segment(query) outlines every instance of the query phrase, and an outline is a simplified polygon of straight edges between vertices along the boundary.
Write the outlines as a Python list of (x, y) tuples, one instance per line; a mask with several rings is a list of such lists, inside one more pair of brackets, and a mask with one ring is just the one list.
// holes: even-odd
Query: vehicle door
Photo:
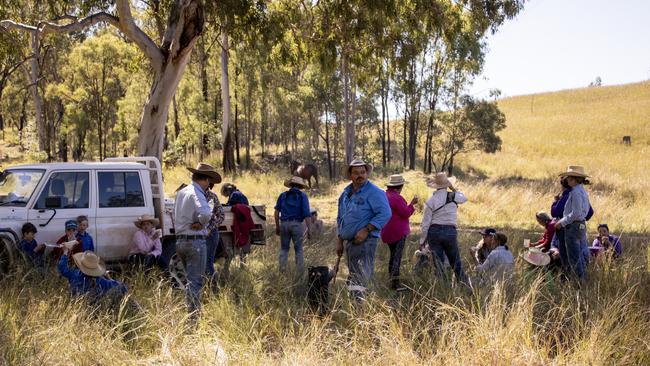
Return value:
[(137, 229), (133, 223), (138, 217), (144, 214), (154, 215), (153, 205), (146, 202), (153, 202), (150, 196), (150, 190), (144, 190), (142, 184), (146, 177), (141, 177), (141, 173), (149, 173), (145, 170), (135, 170), (109, 171), (99, 170), (96, 173), (97, 183), (96, 234), (96, 244), (98, 255), (106, 260), (119, 260), (127, 258), (132, 244), (132, 236)]
[(54, 243), (59, 238), (65, 234), (65, 222), (69, 220), (76, 220), (78, 216), (84, 215), (88, 217), (89, 225), (89, 233), (93, 235), (92, 229), (95, 223), (94, 212), (91, 208), (90, 200), (91, 175), (89, 170), (76, 170), (72, 171), (52, 171), (28, 214), (29, 221), (36, 225), (38, 232), (36, 236), (38, 242)]

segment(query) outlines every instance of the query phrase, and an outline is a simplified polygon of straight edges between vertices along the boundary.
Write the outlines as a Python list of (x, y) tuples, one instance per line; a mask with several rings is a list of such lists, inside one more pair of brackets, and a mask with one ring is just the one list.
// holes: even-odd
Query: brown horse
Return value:
[(290, 164), (290, 173), (293, 175), (298, 176), (308, 182), (309, 188), (311, 188), (311, 178), (314, 177), (315, 179), (315, 185), (317, 188), (319, 184), (318, 179), (318, 172), (317, 167), (313, 164), (302, 164), (298, 161), (294, 160)]

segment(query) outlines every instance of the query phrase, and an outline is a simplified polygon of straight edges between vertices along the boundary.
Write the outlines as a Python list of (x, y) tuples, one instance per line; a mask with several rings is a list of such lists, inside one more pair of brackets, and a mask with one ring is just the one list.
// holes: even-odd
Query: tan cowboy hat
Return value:
[(284, 181), (284, 186), (288, 188), (291, 188), (291, 185), (298, 185), (302, 188), (306, 188), (307, 186), (304, 181), (303, 178), (296, 176), (292, 176), (291, 178)]
[(134, 224), (136, 227), (141, 228), (143, 222), (151, 222), (154, 227), (159, 225), (159, 220), (156, 218), (146, 214), (142, 215), (143, 216), (138, 217)]
[(101, 259), (92, 251), (86, 251), (82, 253), (77, 253), (73, 255), (74, 262), (83, 274), (94, 277), (98, 277), (104, 275), (106, 271), (105, 265)]
[(439, 172), (435, 174), (433, 178), (428, 179), (427, 184), (430, 187), (436, 189), (448, 188), (451, 184), (450, 180), (445, 172)]
[(372, 164), (364, 162), (362, 159), (353, 159), (348, 166), (348, 167), (345, 173), (345, 178), (349, 179), (351, 175), (351, 169), (354, 167), (365, 166), (368, 176), (372, 173), (373, 169), (374, 168)]
[(590, 176), (585, 173), (585, 170), (583, 166), (568, 166), (567, 171), (564, 172), (559, 174), (560, 177), (566, 177), (570, 176), (577, 177), (581, 177), (585, 178)]
[(542, 267), (547, 265), (550, 263), (551, 259), (549, 255), (536, 248), (530, 248), (525, 252), (520, 255), (525, 261), (533, 265)]
[(408, 182), (403, 178), (403, 176), (398, 174), (394, 174), (389, 177), (389, 182), (385, 185), (388, 187), (392, 187), (404, 185), (404, 184)]
[(196, 168), (187, 167), (188, 170), (193, 173), (197, 173), (208, 176), (214, 184), (221, 183), (222, 179), (219, 173), (217, 173), (215, 169), (210, 165), (206, 163), (201, 162), (198, 163)]

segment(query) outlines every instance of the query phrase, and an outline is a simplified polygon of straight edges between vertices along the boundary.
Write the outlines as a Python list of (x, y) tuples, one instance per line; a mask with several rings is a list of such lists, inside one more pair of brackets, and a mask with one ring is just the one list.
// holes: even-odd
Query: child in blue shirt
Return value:
[(31, 223), (28, 222), (23, 225), (21, 230), (23, 238), (19, 244), (20, 249), (24, 252), (25, 256), (29, 259), (34, 266), (41, 268), (44, 266), (43, 261), (43, 257), (45, 245), (43, 244), (38, 244), (34, 238), (37, 231), (36, 227)]
[[(89, 251), (73, 254), (73, 260), (77, 267), (73, 268), (68, 267), (68, 255), (70, 251), (70, 247), (64, 247), (64, 253), (58, 263), (57, 268), (60, 274), (69, 281), (71, 294), (76, 296), (89, 294), (92, 298), (92, 300), (96, 300), (110, 293), (121, 296), (127, 293), (127, 286), (120, 282), (112, 279), (106, 274), (106, 267), (99, 257), (93, 251)], [(115, 292), (112, 292), (113, 288)]]
[(90, 251), (94, 251), (95, 247), (94, 246), (94, 242), (92, 236), (86, 231), (88, 227), (88, 216), (82, 215), (77, 217), (77, 239), (81, 244), (81, 252)]

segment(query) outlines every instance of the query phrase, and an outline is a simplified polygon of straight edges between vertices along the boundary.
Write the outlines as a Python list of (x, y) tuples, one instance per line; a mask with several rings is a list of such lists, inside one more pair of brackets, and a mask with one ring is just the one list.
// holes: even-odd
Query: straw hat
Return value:
[(215, 169), (210, 165), (206, 163), (201, 162), (198, 163), (196, 168), (187, 167), (188, 170), (193, 173), (196, 173), (208, 176), (214, 184), (221, 183), (222, 179), (219, 173), (217, 173)]
[(104, 275), (106, 271), (105, 265), (101, 259), (92, 251), (85, 251), (87, 252), (73, 254), (73, 258), (75, 263), (82, 273), (94, 277), (98, 277)]
[(542, 267), (547, 265), (550, 263), (551, 259), (549, 255), (536, 248), (529, 248), (526, 252), (521, 254), (521, 256), (524, 260), (533, 265)]
[(581, 177), (585, 178), (590, 176), (585, 173), (585, 170), (583, 166), (568, 166), (567, 171), (564, 172), (559, 174), (560, 177), (566, 177), (570, 176), (577, 177)]
[(373, 165), (369, 163), (364, 162), (362, 159), (353, 159), (348, 166), (348, 168), (346, 172), (346, 177), (348, 180), (351, 176), (351, 171), (353, 167), (365, 166), (368, 176), (372, 173), (373, 169)]
[(156, 218), (146, 214), (139, 217), (138, 218), (134, 223), (135, 227), (141, 228), (143, 223), (146, 222), (151, 222), (154, 227), (159, 225), (159, 220)]
[(437, 189), (448, 188), (451, 184), (451, 183), (445, 172), (439, 172), (434, 175), (433, 179), (432, 179), (427, 182), (427, 186)]
[(297, 185), (301, 187), (299, 188), (306, 188), (307, 186), (304, 181), (303, 178), (296, 176), (292, 176), (291, 178), (284, 181), (284, 186), (291, 189), (291, 185)]
[(387, 184), (385, 185), (388, 187), (390, 187), (401, 186), (408, 182), (406, 182), (402, 175), (396, 174), (395, 175), (391, 175)]

